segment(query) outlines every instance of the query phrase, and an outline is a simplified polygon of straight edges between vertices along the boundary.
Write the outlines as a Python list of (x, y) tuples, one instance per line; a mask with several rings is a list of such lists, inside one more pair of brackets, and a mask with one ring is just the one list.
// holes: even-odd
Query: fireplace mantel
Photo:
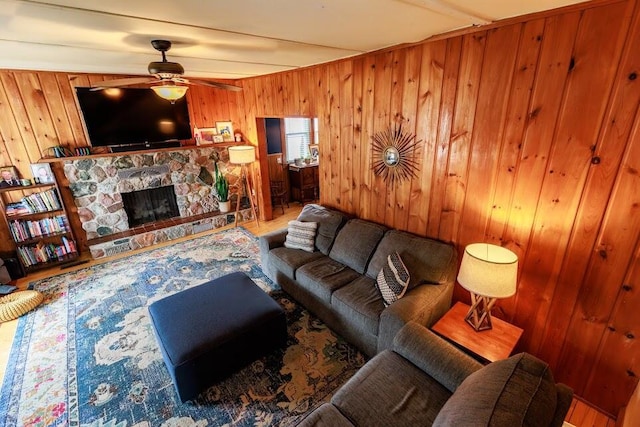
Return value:
[(39, 159), (39, 163), (52, 163), (73, 161), (81, 159), (86, 159), (108, 157), (117, 157), (125, 155), (144, 154), (163, 152), (168, 152), (184, 150), (190, 150), (208, 148), (226, 149), (231, 146), (242, 145), (246, 145), (246, 142), (227, 142), (211, 144), (191, 145), (183, 145), (179, 147), (161, 148), (155, 148), (152, 150), (137, 150), (125, 152), (110, 152), (108, 147), (95, 147), (91, 148), (92, 154), (78, 156), (54, 157), (47, 157)]

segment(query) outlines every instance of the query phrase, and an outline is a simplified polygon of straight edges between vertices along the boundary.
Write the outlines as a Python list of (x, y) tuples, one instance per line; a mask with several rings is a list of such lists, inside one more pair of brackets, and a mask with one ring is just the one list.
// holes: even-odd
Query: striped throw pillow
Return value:
[(315, 241), (316, 231), (318, 226), (318, 222), (304, 222), (293, 220), (288, 222), (288, 231), (284, 245), (286, 248), (300, 249), (309, 252), (313, 252), (315, 247)]
[(409, 273), (400, 256), (396, 251), (387, 257), (387, 262), (377, 276), (376, 285), (383, 299), (385, 307), (400, 299), (405, 293), (408, 287), (410, 277)]

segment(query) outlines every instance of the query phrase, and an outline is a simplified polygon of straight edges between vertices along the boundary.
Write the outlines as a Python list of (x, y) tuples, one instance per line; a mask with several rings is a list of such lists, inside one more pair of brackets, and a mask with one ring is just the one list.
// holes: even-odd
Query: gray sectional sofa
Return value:
[[(395, 230), (367, 221), (348, 217), (343, 213), (317, 205), (306, 205), (297, 220), (318, 223), (313, 252), (285, 247), (287, 229), (262, 236), (259, 240), (263, 272), (287, 292), (327, 323), (331, 328), (372, 357), (331, 399), (307, 415), (299, 425), (304, 427), (403, 426), (439, 426), (464, 427), (561, 426), (572, 401), (572, 389), (555, 382), (547, 364), (525, 353), (484, 366), (428, 329), (450, 306), (457, 267), (457, 253), (452, 245)], [(402, 298), (386, 307), (375, 284), (378, 273), (391, 252), (398, 252), (411, 275), (408, 291)]]
[[(262, 266), (265, 274), (321, 319), (331, 328), (371, 356), (391, 347), (396, 333), (410, 320), (429, 327), (446, 312), (450, 307), (457, 266), (457, 254), (453, 245), (396, 230), (368, 221), (349, 217), (339, 211), (308, 203), (298, 217), (299, 221), (318, 223), (314, 253), (285, 247), (286, 229), (261, 236), (259, 240)], [(386, 307), (375, 285), (376, 277), (390, 254), (395, 251), (399, 254), (410, 273), (409, 289), (401, 299)]]
[(392, 350), (385, 350), (366, 363), (349, 381), (336, 392), (329, 403), (325, 403), (306, 416), (298, 426), (302, 427), (405, 426), (476, 427), (482, 426), (503, 427), (525, 426), (532, 427), (561, 427), (571, 404), (573, 391), (563, 384), (556, 384), (547, 364), (528, 354), (524, 353), (484, 366), (420, 325), (409, 323), (397, 334)]

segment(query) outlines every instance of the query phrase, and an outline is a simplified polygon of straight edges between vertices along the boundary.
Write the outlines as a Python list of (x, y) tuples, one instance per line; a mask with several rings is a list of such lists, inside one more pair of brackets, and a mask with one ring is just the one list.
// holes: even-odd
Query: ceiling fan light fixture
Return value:
[(151, 86), (151, 88), (158, 96), (171, 102), (172, 103), (181, 98), (187, 93), (188, 86), (169, 85), (159, 85), (155, 86)]

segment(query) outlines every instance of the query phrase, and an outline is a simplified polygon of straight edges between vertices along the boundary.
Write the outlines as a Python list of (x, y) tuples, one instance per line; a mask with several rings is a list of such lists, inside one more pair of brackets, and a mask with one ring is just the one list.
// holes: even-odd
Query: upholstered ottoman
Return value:
[(181, 402), (189, 401), (218, 380), (285, 343), (287, 336), (285, 314), (280, 306), (244, 273), (233, 273), (156, 301), (149, 306), (151, 322), (166, 364)]

